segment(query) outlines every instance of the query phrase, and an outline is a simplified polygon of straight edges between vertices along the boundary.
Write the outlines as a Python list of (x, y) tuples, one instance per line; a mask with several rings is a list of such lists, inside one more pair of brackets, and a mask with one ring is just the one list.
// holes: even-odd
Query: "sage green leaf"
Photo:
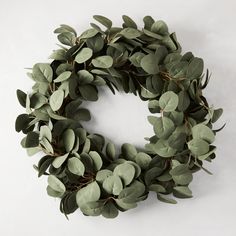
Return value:
[(60, 168), (63, 163), (65, 162), (68, 157), (69, 153), (67, 153), (61, 156), (56, 157), (52, 163), (53, 167), (58, 168)]
[(158, 117), (155, 122), (153, 128), (155, 133), (158, 138), (168, 138), (173, 131), (174, 131), (175, 127), (175, 126), (172, 120), (166, 117)]
[(69, 171), (74, 174), (79, 176), (83, 176), (85, 171), (85, 167), (83, 163), (82, 164), (81, 160), (76, 157), (73, 157), (68, 160), (68, 165), (67, 163)]
[(123, 15), (122, 18), (124, 22), (124, 26), (127, 27), (137, 29), (137, 25), (136, 24), (129, 16), (125, 15)]
[(102, 182), (110, 176), (113, 175), (112, 171), (107, 169), (103, 169), (103, 170), (98, 171), (96, 175), (96, 181), (100, 183), (104, 183)]
[(105, 179), (102, 186), (103, 186), (103, 188), (107, 193), (115, 195), (119, 195), (123, 188), (123, 185), (121, 180), (119, 176), (109, 176), (109, 177)]
[(150, 30), (151, 28), (151, 27), (155, 21), (154, 20), (151, 16), (145, 16), (143, 19), (144, 24), (144, 28)]
[(48, 184), (53, 190), (62, 194), (64, 193), (66, 189), (64, 184), (55, 176), (53, 175), (49, 175), (48, 180)]
[(141, 89), (141, 96), (145, 98), (153, 98), (157, 97), (158, 94), (155, 94), (151, 92), (142, 86)]
[(93, 53), (92, 49), (88, 48), (82, 48), (78, 53), (75, 58), (75, 61), (80, 64), (85, 62), (91, 58), (93, 54)]
[(63, 193), (56, 191), (49, 186), (47, 186), (47, 187), (46, 191), (47, 189), (47, 194), (52, 197), (58, 198), (62, 197)]
[(159, 200), (166, 203), (175, 204), (177, 203), (177, 201), (168, 197), (167, 197), (164, 195), (158, 193), (157, 196), (158, 200)]
[(156, 143), (151, 145), (152, 150), (157, 154), (163, 157), (167, 158), (172, 156), (176, 153), (176, 149), (170, 147), (167, 140), (165, 140), (159, 139)]
[(70, 152), (73, 148), (75, 143), (75, 134), (73, 130), (72, 129), (68, 129), (64, 132), (63, 136), (63, 140), (64, 146), (66, 150), (66, 152)]
[(100, 170), (103, 164), (103, 162), (101, 156), (95, 151), (90, 151), (89, 154), (93, 161), (93, 164), (96, 171)]
[(104, 46), (104, 41), (103, 37), (99, 34), (98, 34), (93, 37), (86, 40), (86, 43), (88, 47), (92, 49), (94, 53), (96, 53), (100, 51), (101, 51)]
[(112, 218), (110, 219), (117, 217), (119, 212), (118, 210), (112, 202), (108, 202), (103, 208), (102, 212), (102, 216), (106, 218)]
[(36, 81), (43, 82), (52, 82), (53, 72), (53, 71), (50, 65), (45, 63), (38, 63), (33, 66), (33, 77)]
[(189, 170), (188, 165), (184, 164), (178, 164), (178, 165), (171, 169), (169, 172), (172, 176), (176, 176), (184, 174), (189, 173)]
[(67, 117), (73, 118), (75, 120), (89, 121), (91, 118), (91, 116), (89, 110), (88, 110), (84, 108), (80, 108), (82, 109), (78, 109), (74, 111), (75, 112), (71, 114)]
[(56, 90), (51, 96), (49, 100), (49, 103), (53, 111), (56, 111), (60, 109), (63, 103), (64, 97), (64, 92), (61, 90)]
[(107, 143), (106, 148), (106, 154), (108, 157), (109, 158), (112, 160), (115, 160), (116, 150), (115, 149), (115, 145), (112, 143)]
[(164, 21), (160, 20), (152, 24), (151, 29), (152, 32), (159, 34), (164, 35), (168, 34), (168, 27)]
[(49, 57), (49, 59), (64, 61), (66, 60), (66, 50), (62, 49), (57, 49), (59, 50), (53, 50), (53, 52)]
[(176, 184), (183, 185), (187, 185), (191, 182), (193, 178), (192, 173), (187, 173), (185, 174), (179, 175), (175, 175), (174, 174), (173, 179)]
[(144, 53), (140, 52), (135, 52), (129, 59), (132, 64), (137, 67), (141, 67), (141, 62), (142, 58), (146, 55)]
[(76, 41), (76, 39), (75, 35), (69, 32), (64, 32), (60, 34), (57, 37), (60, 42), (65, 45), (70, 46), (74, 46)]
[(18, 89), (17, 90), (17, 96), (18, 100), (21, 105), (21, 106), (25, 108), (26, 106), (26, 95), (27, 97), (26, 93), (25, 93), (22, 91)]
[(92, 216), (98, 216), (102, 213), (104, 206), (104, 202), (94, 201), (90, 201), (92, 202), (87, 202), (87, 203), (81, 206), (80, 205), (80, 209), (85, 215)]
[(39, 93), (34, 93), (30, 98), (30, 106), (35, 109), (38, 109), (48, 102), (48, 99), (43, 95)]
[(210, 128), (203, 124), (199, 124), (195, 125), (192, 129), (192, 133), (193, 139), (202, 139), (208, 142), (209, 143), (213, 143), (215, 139), (215, 136), (213, 132)]
[(128, 143), (124, 143), (121, 148), (122, 153), (125, 158), (129, 160), (134, 161), (135, 159), (136, 154), (137, 156), (137, 151), (135, 147), (132, 145)]
[(94, 85), (87, 84), (85, 85), (83, 85), (79, 86), (79, 90), (81, 94), (82, 97), (86, 100), (90, 101), (94, 101), (98, 100), (98, 92), (96, 88), (97, 87), (92, 86)]
[(223, 113), (223, 109), (221, 108), (214, 110), (211, 120), (213, 124), (214, 123), (220, 118)]
[(200, 58), (195, 57), (195, 58), (192, 59), (187, 69), (187, 73), (186, 74), (187, 78), (194, 79), (194, 78), (198, 78), (202, 75), (204, 66), (203, 60)]
[(92, 60), (92, 63), (94, 67), (101, 68), (110, 68), (112, 66), (113, 62), (113, 58), (110, 56), (100, 56)]
[(178, 150), (183, 150), (185, 142), (186, 142), (186, 137), (187, 139), (186, 133), (180, 132), (175, 132), (168, 138), (168, 142), (170, 146), (171, 147)]
[(152, 191), (153, 191), (157, 193), (165, 193), (166, 191), (166, 190), (162, 185), (158, 184), (152, 184), (149, 186), (149, 190)]
[(158, 62), (157, 57), (153, 54), (151, 53), (145, 56), (141, 59), (141, 63), (140, 64), (144, 71), (148, 73), (149, 74), (157, 74), (159, 71)]
[(54, 30), (54, 33), (61, 33), (68, 32), (73, 33), (76, 37), (77, 34), (75, 30), (76, 29), (74, 29), (70, 26), (65, 24), (61, 24), (60, 27)]
[(192, 140), (188, 142), (188, 147), (190, 151), (191, 151), (193, 155), (198, 156), (200, 156), (206, 154), (209, 150), (209, 143), (208, 143), (205, 141), (201, 139), (197, 138), (198, 139), (192, 139)]
[(132, 165), (127, 163), (122, 163), (124, 164), (120, 164), (116, 166), (113, 172), (115, 176), (116, 175), (119, 176), (124, 182), (125, 185), (127, 185), (131, 183), (134, 177), (135, 173), (135, 169)]
[(105, 17), (100, 15), (94, 15), (93, 18), (97, 21), (103, 25), (108, 29), (110, 29), (112, 26), (112, 21)]
[(177, 108), (179, 100), (178, 95), (177, 96), (174, 92), (170, 91), (167, 91), (169, 92), (166, 92), (161, 96), (159, 100), (159, 104), (162, 110), (166, 112), (170, 112), (175, 110)]
[(81, 70), (78, 72), (79, 80), (80, 84), (88, 84), (92, 82), (94, 78), (92, 74), (86, 70)]
[(178, 108), (179, 111), (184, 111), (189, 107), (190, 103), (190, 99), (187, 92), (182, 90), (183, 91), (179, 92), (178, 97), (179, 97)]
[(51, 142), (52, 140), (52, 135), (51, 131), (48, 126), (44, 125), (45, 126), (41, 126), (40, 129), (40, 134), (39, 138), (40, 140), (45, 137), (46, 139), (47, 137), (47, 140)]
[(40, 143), (46, 150), (46, 151), (53, 154), (54, 152), (53, 148), (51, 144), (47, 138), (45, 137), (43, 137), (41, 141), (40, 139)]
[(36, 147), (39, 145), (39, 133), (32, 131), (28, 133), (26, 137), (25, 143), (25, 147), (27, 148)]
[(206, 159), (216, 151), (216, 147), (213, 146), (213, 148), (211, 148), (211, 150), (207, 153), (203, 155), (196, 157), (200, 160), (205, 160)]
[(136, 206), (137, 208), (137, 204), (136, 202), (130, 203), (123, 202), (125, 201), (122, 199), (115, 199), (116, 204), (122, 209), (124, 210), (122, 211), (124, 211), (135, 208)]
[(32, 119), (30, 119), (28, 114), (23, 114), (19, 115), (16, 119), (15, 125), (15, 129), (17, 132), (24, 131), (22, 132), (27, 133), (29, 132), (25, 132), (29, 130), (27, 129), (29, 124), (31, 120)]
[(88, 203), (88, 202), (97, 201), (99, 200), (101, 192), (100, 188), (96, 181), (95, 181), (91, 183), (90, 183), (85, 187), (82, 188), (77, 192), (76, 197), (76, 201), (79, 207), (80, 207)]
[(174, 187), (174, 190), (181, 194), (182, 195), (184, 195), (186, 197), (192, 197), (192, 191), (186, 186), (178, 186)]
[(141, 36), (142, 34), (139, 30), (132, 28), (124, 28), (124, 29), (120, 31), (120, 34), (126, 38), (129, 39), (133, 39)]
[(64, 82), (62, 81), (68, 80), (71, 75), (71, 72), (70, 71), (66, 71), (62, 73), (53, 81), (57, 83), (60, 82)]
[(89, 29), (83, 32), (79, 38), (82, 39), (86, 39), (94, 37), (97, 33), (98, 35), (98, 31), (96, 29), (92, 28), (90, 29)]
[(143, 152), (140, 152), (136, 155), (135, 159), (136, 163), (143, 169), (147, 169), (152, 159), (149, 155)]

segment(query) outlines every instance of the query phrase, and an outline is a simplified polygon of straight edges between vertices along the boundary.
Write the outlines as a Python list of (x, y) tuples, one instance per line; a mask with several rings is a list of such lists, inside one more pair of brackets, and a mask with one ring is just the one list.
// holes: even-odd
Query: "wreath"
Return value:
[[(177, 201), (168, 195), (172, 194), (178, 198), (192, 198), (192, 193), (188, 186), (193, 178), (193, 173), (201, 169), (209, 173), (203, 166), (203, 161), (211, 162), (215, 157), (216, 146), (212, 145), (215, 139), (215, 134), (222, 129), (214, 130), (212, 124), (218, 120), (222, 113), (222, 108), (215, 109), (207, 103), (202, 91), (208, 84), (210, 76), (208, 70), (203, 74), (204, 64), (202, 59), (194, 56), (190, 51), (181, 55), (181, 47), (177, 40), (175, 33), (169, 33), (166, 23), (160, 20), (155, 21), (149, 16), (144, 17), (144, 27), (141, 31), (131, 18), (124, 15), (122, 27), (113, 27), (111, 21), (103, 16), (95, 15), (94, 19), (102, 25), (103, 30), (97, 24), (91, 23), (91, 27), (78, 36), (76, 32), (72, 27), (63, 24), (54, 31), (60, 43), (64, 45), (51, 54), (52, 63), (36, 63), (28, 75), (35, 83), (30, 94), (17, 89), (17, 96), (20, 104), (26, 109), (26, 113), (19, 115), (16, 120), (15, 127), (16, 131), (26, 134), (21, 143), (30, 156), (39, 152), (45, 154), (34, 167), (38, 172), (38, 176), (47, 175), (48, 179), (47, 194), (53, 197), (60, 198), (60, 211), (66, 215), (72, 213), (79, 208), (85, 216), (96, 216), (101, 215), (107, 218), (113, 218), (117, 216), (119, 211), (125, 211), (136, 207), (137, 203), (146, 199), (150, 191), (156, 192), (157, 198), (161, 201), (173, 204)], [(153, 127), (154, 134), (151, 138), (146, 138), (147, 142), (143, 149), (137, 149), (134, 145), (127, 143), (123, 144), (118, 153), (113, 143), (107, 142), (102, 135), (95, 133), (90, 133), (82, 126), (81, 121), (89, 121), (91, 117), (89, 110), (83, 107), (83, 101), (95, 102), (98, 98), (99, 86), (107, 86), (114, 95), (116, 90), (134, 94), (144, 101), (148, 101), (148, 109), (153, 115), (148, 116), (148, 120)]]

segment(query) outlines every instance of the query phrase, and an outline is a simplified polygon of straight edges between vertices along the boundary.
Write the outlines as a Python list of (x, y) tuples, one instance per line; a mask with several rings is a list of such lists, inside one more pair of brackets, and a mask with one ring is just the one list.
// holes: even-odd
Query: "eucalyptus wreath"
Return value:
[[(160, 20), (155, 21), (149, 16), (143, 17), (144, 27), (141, 31), (131, 18), (124, 15), (122, 27), (113, 27), (111, 21), (103, 16), (95, 15), (94, 19), (102, 25), (103, 30), (97, 24), (91, 23), (91, 27), (78, 36), (76, 32), (72, 27), (63, 24), (54, 31), (59, 41), (62, 45), (50, 55), (51, 63), (36, 63), (28, 75), (34, 82), (31, 93), (26, 93), (17, 89), (17, 96), (20, 104), (26, 109), (26, 113), (19, 115), (16, 120), (15, 127), (17, 132), (22, 131), (26, 136), (22, 139), (21, 144), (31, 156), (39, 152), (45, 154), (34, 167), (38, 172), (38, 176), (46, 175), (48, 179), (47, 194), (60, 199), (60, 211), (66, 215), (75, 212), (79, 207), (84, 215), (95, 216), (101, 215), (108, 218), (113, 218), (117, 216), (119, 211), (125, 211), (136, 207), (137, 203), (146, 199), (150, 191), (154, 191), (160, 201), (175, 204), (176, 200), (168, 195), (172, 195), (178, 198), (191, 198), (192, 194), (189, 185), (193, 178), (193, 173), (201, 169), (209, 173), (203, 166), (204, 161), (211, 162), (215, 157), (216, 147), (212, 144), (215, 139), (215, 134), (222, 129), (214, 130), (213, 125), (222, 114), (222, 108), (216, 109), (208, 104), (201, 91), (208, 85), (210, 76), (208, 70), (203, 74), (204, 64), (202, 59), (194, 56), (190, 51), (181, 55), (181, 47), (177, 40), (175, 33), (169, 33), (166, 23)], [(91, 117), (90, 111), (83, 106), (84, 101), (95, 102), (98, 98), (99, 86), (107, 86), (114, 95), (116, 90), (134, 94), (144, 101), (148, 101), (148, 107), (151, 114), (147, 119), (153, 127), (154, 135), (149, 138), (145, 138), (147, 142), (142, 150), (129, 143), (124, 143), (119, 151), (112, 142), (108, 142), (102, 135), (95, 133), (90, 133), (82, 126), (81, 121), (89, 121)]]

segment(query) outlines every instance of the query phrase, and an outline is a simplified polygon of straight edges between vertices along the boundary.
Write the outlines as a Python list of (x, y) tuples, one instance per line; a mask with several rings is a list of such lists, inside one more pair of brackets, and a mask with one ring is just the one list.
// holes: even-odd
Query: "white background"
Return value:
[[(5, 236), (78, 235), (115, 236), (126, 235), (137, 236), (145, 234), (163, 236), (196, 236), (200, 235), (215, 236), (236, 236), (236, 159), (235, 152), (236, 124), (235, 96), (236, 86), (236, 33), (235, 29), (236, 15), (236, 4), (234, 0), (219, 1), (215, 0), (115, 0), (68, 0), (64, 1), (56, 0), (42, 0), (38, 1), (28, 0), (0, 0), (0, 69), (1, 73), (0, 96), (1, 106), (0, 127), (0, 146), (1, 150), (0, 161), (0, 235)], [(194, 194), (192, 199), (182, 200), (176, 205), (170, 205), (159, 202), (154, 194), (149, 196), (148, 200), (139, 204), (138, 208), (121, 214), (116, 219), (108, 220), (101, 217), (85, 217), (78, 211), (69, 217), (69, 221), (58, 211), (59, 201), (47, 196), (46, 191), (46, 178), (38, 178), (32, 165), (38, 161), (39, 157), (28, 157), (19, 144), (23, 134), (17, 134), (14, 130), (14, 122), (17, 115), (24, 112), (18, 104), (14, 93), (17, 88), (28, 91), (32, 85), (31, 81), (26, 77), (24, 68), (30, 67), (37, 62), (47, 62), (47, 57), (56, 46), (56, 38), (52, 31), (62, 22), (73, 26), (80, 32), (86, 29), (91, 21), (94, 14), (102, 14), (112, 19), (117, 26), (121, 24), (121, 15), (126, 14), (132, 17), (141, 27), (143, 15), (151, 15), (156, 19), (164, 19), (168, 24), (171, 31), (176, 31), (184, 52), (191, 50), (197, 56), (204, 58), (205, 65), (212, 73), (212, 79), (206, 92), (210, 104), (214, 103), (216, 107), (223, 107), (225, 112), (217, 127), (226, 122), (227, 126), (217, 137), (216, 143), (218, 147), (217, 156), (213, 163), (206, 166), (215, 174), (211, 176), (201, 172), (197, 173), (191, 186)], [(145, 144), (143, 137), (152, 135), (152, 131), (146, 119), (148, 112), (146, 104), (134, 96), (130, 95), (120, 95), (114, 96), (106, 90), (96, 104), (89, 105), (92, 110), (92, 114), (97, 116), (92, 120), (89, 130), (103, 133), (118, 145), (125, 141), (141, 146)]]

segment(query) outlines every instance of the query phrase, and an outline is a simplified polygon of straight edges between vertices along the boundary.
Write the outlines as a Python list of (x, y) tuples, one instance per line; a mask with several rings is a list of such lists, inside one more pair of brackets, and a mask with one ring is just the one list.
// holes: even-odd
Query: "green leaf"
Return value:
[(156, 56), (153, 54), (151, 53), (145, 56), (141, 59), (141, 63), (140, 64), (144, 71), (148, 73), (149, 74), (157, 74), (159, 71), (158, 61)]
[(104, 206), (104, 202), (94, 201), (90, 201), (92, 202), (88, 202), (80, 207), (80, 209), (85, 215), (94, 216), (98, 216), (102, 213)]
[(128, 143), (124, 143), (121, 148), (122, 153), (125, 158), (129, 160), (134, 161), (135, 159), (136, 154), (137, 156), (137, 151), (135, 147), (132, 145)]
[(48, 152), (53, 154), (54, 152), (53, 148), (51, 144), (48, 140), (47, 138), (43, 137), (41, 141), (40, 139), (40, 143)]
[(120, 34), (126, 38), (129, 39), (133, 39), (141, 36), (142, 34), (139, 30), (132, 28), (124, 28), (124, 29), (120, 31)]
[(80, 64), (85, 62), (91, 58), (93, 54), (93, 53), (92, 49), (88, 48), (82, 48), (78, 53), (75, 58), (75, 61)]
[(204, 160), (216, 151), (216, 147), (213, 146), (209, 152), (203, 155), (199, 156), (198, 157), (199, 160)]
[(175, 175), (174, 174), (173, 179), (176, 184), (183, 185), (187, 185), (191, 182), (193, 178), (192, 173), (187, 173), (185, 174), (179, 175)]
[(170, 112), (175, 110), (177, 108), (179, 100), (178, 96), (173, 92), (171, 91), (167, 91), (169, 92), (166, 92), (161, 96), (159, 100), (159, 104), (162, 110), (166, 112)]
[(166, 23), (164, 21), (160, 20), (152, 24), (151, 29), (152, 32), (159, 34), (164, 35), (168, 34), (168, 27)]
[(81, 94), (82, 97), (86, 100), (90, 101), (94, 101), (98, 100), (98, 92), (96, 88), (97, 87), (92, 86), (94, 85), (87, 84), (85, 85), (83, 85), (79, 86), (79, 90)]
[(171, 147), (178, 150), (183, 150), (185, 142), (186, 142), (186, 133), (180, 132), (176, 132), (176, 131), (168, 138), (168, 142), (170, 146)]
[(107, 169), (103, 169), (103, 170), (98, 171), (96, 175), (96, 181), (100, 183), (104, 183), (102, 182), (110, 176), (113, 175), (112, 171)]
[(180, 164), (176, 166), (169, 171), (169, 172), (172, 176), (176, 176), (184, 174), (189, 173), (189, 170), (188, 165), (184, 164)]
[(203, 140), (198, 138), (199, 139), (192, 139), (192, 140), (188, 142), (188, 147), (191, 152), (196, 156), (200, 156), (206, 154), (209, 150), (209, 143), (207, 143), (207, 142)]
[(40, 140), (45, 137), (47, 140), (51, 142), (52, 140), (52, 135), (51, 131), (48, 126), (44, 125), (45, 126), (41, 126), (40, 129), (40, 137), (39, 138)]
[(79, 38), (82, 39), (86, 39), (94, 37), (97, 33), (98, 35), (98, 31), (97, 30), (92, 28), (93, 29), (89, 29), (83, 32)]
[(17, 89), (16, 93), (17, 91), (17, 96), (18, 100), (21, 105), (21, 106), (25, 108), (26, 106), (26, 95), (27, 97), (26, 93), (25, 93), (22, 91), (18, 89)]
[(190, 99), (187, 92), (185, 91), (181, 91), (181, 93), (180, 91), (178, 95), (179, 97), (178, 110), (180, 111), (184, 111), (189, 107), (190, 103)]
[(70, 172), (74, 174), (79, 176), (83, 176), (85, 171), (85, 167), (83, 163), (82, 164), (81, 160), (76, 157), (73, 157), (69, 159), (68, 162), (68, 168)]
[(143, 169), (147, 169), (152, 159), (149, 155), (143, 152), (140, 152), (136, 155), (135, 159), (136, 163)]
[(53, 111), (56, 111), (60, 109), (63, 103), (64, 97), (64, 92), (61, 90), (56, 90), (51, 96), (49, 100), (49, 103)]
[(39, 93), (34, 93), (30, 98), (30, 106), (35, 109), (38, 109), (48, 102), (48, 99), (43, 95)]
[(76, 39), (75, 35), (69, 32), (64, 32), (60, 34), (57, 37), (60, 42), (65, 45), (70, 46), (74, 46), (76, 41)]
[(213, 115), (211, 119), (212, 123), (214, 123), (220, 118), (223, 113), (223, 109), (221, 108), (214, 110)]
[(96, 181), (95, 181), (91, 183), (90, 183), (85, 187), (82, 188), (77, 192), (76, 197), (76, 201), (79, 207), (80, 207), (88, 203), (88, 202), (97, 201), (99, 200), (100, 196), (101, 193), (100, 188)]
[(27, 148), (36, 147), (39, 145), (39, 133), (32, 131), (28, 133), (26, 137), (25, 143), (25, 147)]
[(100, 56), (92, 60), (92, 63), (94, 67), (101, 68), (110, 68), (113, 64), (113, 58), (110, 56)]
[(177, 201), (168, 197), (164, 196), (166, 195), (157, 194), (157, 198), (161, 201), (166, 203), (175, 204), (177, 203)]
[(123, 189), (123, 185), (121, 180), (119, 176), (110, 176), (104, 180), (103, 185), (102, 185), (104, 189), (108, 194), (119, 195), (120, 193)]
[(141, 62), (142, 58), (146, 55), (144, 53), (140, 52), (136, 52), (130, 57), (129, 58), (130, 62), (135, 66), (137, 67), (141, 67)]
[(102, 50), (104, 46), (104, 41), (103, 37), (99, 34), (98, 34), (93, 37), (86, 40), (86, 43), (88, 47), (92, 49), (94, 53), (96, 53)]
[(192, 129), (192, 133), (193, 139), (202, 139), (208, 142), (209, 143), (213, 143), (215, 139), (215, 136), (213, 132), (210, 128), (203, 124), (199, 124), (195, 125)]
[(175, 186), (177, 187), (173, 187), (175, 188), (173, 189), (182, 195), (186, 197), (192, 197), (192, 191), (186, 186)]
[(71, 75), (71, 72), (70, 71), (66, 71), (62, 73), (54, 80), (55, 83), (62, 82), (66, 80), (68, 80)]
[(127, 185), (131, 183), (135, 175), (135, 169), (132, 165), (127, 163), (122, 163), (124, 164), (120, 164), (116, 166), (113, 172), (115, 176), (116, 175), (119, 176), (124, 182), (125, 185)]
[(112, 202), (108, 202), (103, 208), (102, 212), (102, 216), (106, 218), (112, 219), (118, 216), (119, 211), (118, 210)]
[(53, 71), (50, 65), (45, 63), (38, 63), (33, 66), (33, 77), (36, 81), (43, 82), (52, 82), (53, 72)]
[(154, 125), (154, 131), (157, 137), (160, 138), (168, 138), (173, 131), (174, 131), (175, 127), (175, 126), (172, 120), (166, 117), (158, 117), (155, 122)]
[(149, 144), (148, 146), (157, 154), (163, 157), (167, 158), (175, 155), (176, 151), (176, 149), (170, 147), (167, 140), (164, 140), (160, 139), (154, 144)]
[(100, 170), (103, 164), (103, 162), (101, 156), (95, 151), (90, 151), (89, 154), (93, 161), (94, 168), (96, 171)]
[(202, 75), (204, 66), (204, 63), (202, 59), (196, 57), (192, 59), (187, 69), (186, 77), (191, 79), (198, 78)]
[(127, 27), (137, 29), (137, 25), (136, 24), (129, 16), (125, 15), (123, 15), (122, 18), (124, 22), (124, 26)]
[(52, 54), (49, 56), (49, 59), (64, 61), (66, 60), (66, 50), (62, 49), (57, 49), (59, 50), (53, 50)]
[(164, 187), (162, 185), (158, 184), (151, 184), (149, 187), (149, 191), (153, 191), (157, 193), (165, 193), (166, 191)]
[(68, 129), (64, 132), (63, 136), (63, 140), (64, 146), (66, 150), (66, 152), (70, 152), (73, 148), (75, 143), (75, 134), (73, 130), (72, 129)]
[(22, 132), (31, 131), (29, 130), (28, 129), (28, 124), (30, 123), (31, 119), (30, 119), (28, 114), (20, 114), (16, 119), (15, 125), (15, 129), (17, 132), (24, 131)]
[(97, 21), (103, 25), (108, 29), (110, 29), (112, 26), (112, 21), (105, 17), (100, 15), (94, 15), (93, 18)]
[(115, 150), (115, 145), (112, 143), (107, 143), (106, 150), (106, 154), (108, 157), (109, 158), (112, 160), (115, 160), (116, 151)]
[(57, 177), (53, 175), (49, 175), (48, 180), (48, 185), (55, 191), (59, 193), (61, 193), (61, 196), (65, 191), (66, 189), (64, 185)]
[(67, 153), (61, 156), (56, 157), (52, 163), (53, 167), (58, 168), (62, 167), (61, 166), (66, 160), (69, 154), (70, 153)]
[(88, 84), (92, 82), (94, 78), (92, 74), (86, 70), (81, 70), (78, 72), (79, 80), (80, 84)]

